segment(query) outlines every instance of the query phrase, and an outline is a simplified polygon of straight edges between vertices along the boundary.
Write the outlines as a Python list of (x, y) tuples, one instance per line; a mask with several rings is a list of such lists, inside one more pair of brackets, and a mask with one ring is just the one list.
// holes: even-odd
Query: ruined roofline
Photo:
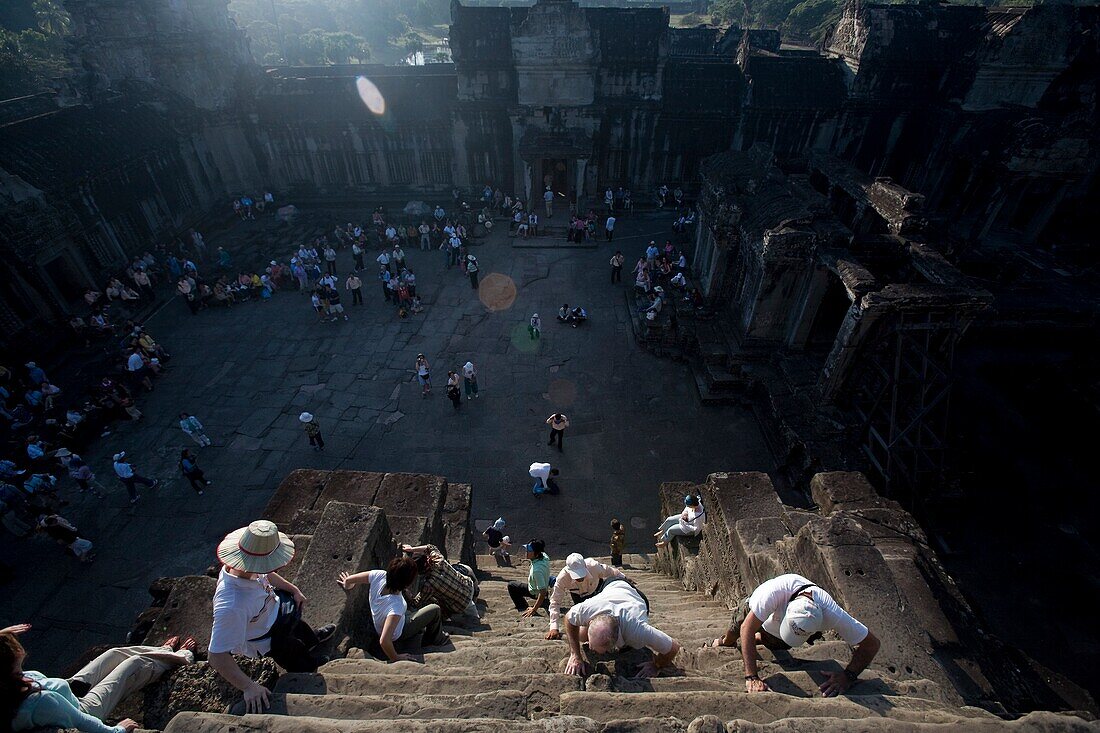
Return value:
[(360, 76), (450, 76), (455, 74), (455, 63), (434, 63), (421, 66), (375, 64), (318, 65), (302, 66), (286, 65), (262, 67), (266, 77), (277, 79), (310, 78), (344, 78)]

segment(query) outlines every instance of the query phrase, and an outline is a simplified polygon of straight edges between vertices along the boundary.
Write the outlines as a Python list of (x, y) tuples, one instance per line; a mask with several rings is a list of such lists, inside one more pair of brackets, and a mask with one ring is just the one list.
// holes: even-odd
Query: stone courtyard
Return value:
[[(474, 486), (472, 515), (476, 529), (502, 515), (516, 541), (544, 538), (553, 557), (569, 551), (605, 554), (612, 516), (628, 526), (628, 551), (645, 551), (659, 512), (656, 488), (662, 481), (700, 481), (716, 470), (770, 471), (774, 460), (749, 408), (701, 406), (687, 365), (652, 356), (634, 343), (623, 285), (609, 285), (608, 257), (621, 248), (630, 267), (649, 240), (672, 237), (668, 216), (641, 214), (621, 221), (615, 242), (592, 248), (563, 248), (563, 236), (527, 241), (548, 247), (514, 247), (508, 234), (499, 230), (472, 248), (481, 263), (482, 288), (476, 293), (458, 269), (446, 271), (442, 253), (406, 249), (426, 310), (403, 321), (384, 300), (375, 281), (364, 278), (365, 305), (353, 308), (345, 295), (350, 322), (319, 323), (306, 296), (283, 291), (270, 300), (190, 315), (180, 300), (168, 301), (146, 324), (173, 356), (171, 368), (139, 403), (146, 416), (97, 441), (85, 457), (111, 493), (102, 501), (75, 496), (67, 514), (97, 546), (98, 561), (83, 567), (54, 547), (4, 537), (18, 557), (35, 548), (35, 573), (25, 566), (0, 603), (3, 618), (35, 621), (27, 640), (42, 668), (59, 669), (86, 647), (121, 642), (135, 614), (148, 604), (147, 586), (158, 577), (192, 574), (213, 563), (214, 542), (256, 516), (280, 481), (295, 468), (342, 469), (435, 473)], [(207, 237), (211, 250), (224, 245), (239, 262), (289, 258), (294, 233), (268, 219), (240, 223)], [(215, 445), (198, 453), (200, 464), (214, 484), (202, 498), (195, 495), (175, 466), (181, 447), (196, 447), (178, 428), (176, 415), (183, 409), (201, 418)], [(140, 473), (162, 481), (132, 509), (112, 474), (110, 456), (125, 449)], [(481, 396), (455, 411), (444, 395), (447, 369), (459, 369), (469, 359), (479, 369)], [(536, 459), (561, 467), (561, 495), (533, 497), (526, 469)], [(557, 409), (571, 418), (562, 455), (546, 447), (545, 418)], [(327, 443), (323, 454), (311, 450), (296, 416), (304, 409), (316, 414)], [(591, 320), (575, 331), (553, 320), (562, 302), (586, 306)], [(434, 391), (424, 399), (412, 373), (416, 354), (424, 352), (432, 366)], [(366, 218), (365, 210), (307, 211), (304, 219), (328, 224)], [(533, 311), (543, 317), (543, 338), (530, 341), (525, 324)], [(345, 249), (338, 262), (342, 281), (353, 261)], [(243, 240), (272, 242), (267, 252), (250, 249)]]

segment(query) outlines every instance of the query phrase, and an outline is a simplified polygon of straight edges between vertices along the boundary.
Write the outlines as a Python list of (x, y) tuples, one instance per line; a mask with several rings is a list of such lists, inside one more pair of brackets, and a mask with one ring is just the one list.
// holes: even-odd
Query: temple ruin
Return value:
[[(1000, 718), (1056, 706), (1040, 674), (991, 636), (936, 554), (950, 555), (953, 537), (984, 531), (961, 523), (960, 501), (997, 503), (1004, 482), (1007, 499), (1051, 490), (1034, 478), (1054, 469), (1078, 504), (1050, 523), (1065, 528), (1098, 507), (1082, 451), (1043, 442), (1016, 477), (1008, 459), (1044, 437), (1034, 417), (1081, 409), (1095, 424), (1096, 254), (1092, 222), (1100, 195), (1100, 6), (1050, 2), (1029, 7), (851, 2), (819, 48), (787, 45), (777, 29), (671, 26), (668, 7), (602, 7), (574, 0), (541, 0), (502, 8), (453, 2), (449, 41), (454, 63), (407, 66), (260, 67), (221, 0), (64, 0), (74, 26), (68, 49), (73, 73), (49, 91), (0, 102), (0, 243), (7, 266), (0, 276), (0, 345), (10, 354), (40, 353), (82, 304), (82, 294), (153, 245), (230, 216), (233, 197), (266, 189), (299, 206), (435, 203), (489, 184), (527, 201), (549, 186), (579, 211), (601, 207), (606, 188), (628, 187), (639, 211), (652, 210), (658, 187), (682, 188), (697, 219), (688, 247), (693, 278), (706, 302), (705, 313), (686, 307), (676, 326), (631, 318), (640, 346), (688, 364), (701, 401), (751, 404), (781, 465), (775, 474), (714, 474), (700, 488), (721, 514), (700, 540), (637, 562), (664, 597), (701, 592), (717, 618), (769, 572), (795, 567), (821, 574), (839, 599), (866, 604), (851, 575), (868, 576), (898, 602), (882, 618), (898, 628), (873, 695), (834, 706), (805, 698), (812, 686), (796, 673), (785, 684), (797, 703), (762, 711), (733, 694), (730, 660), (693, 654), (686, 682), (635, 690), (613, 664), (585, 687), (557, 673), (558, 656), (521, 628), (506, 628), (535, 649), (526, 663), (507, 668), (540, 694), (497, 680), (487, 707), (520, 731), (556, 731), (554, 720), (584, 731), (887, 729), (837, 722), (863, 713), (923, 730), (937, 724), (1029, 730), (1094, 730), (1097, 724), (1041, 712), (1010, 724)], [(440, 477), (300, 472), (285, 479), (269, 506), (270, 516), (289, 525), (328, 586), (340, 555), (362, 565), (382, 561), (393, 537), (433, 540), (455, 558), (474, 559), (469, 486), (450, 486)], [(308, 717), (311, 731), (379, 731), (414, 708), (408, 677), (377, 670), (345, 623), (341, 652), (357, 655), (314, 677), (279, 679), (281, 712)], [(170, 684), (145, 709), (183, 713), (151, 720), (166, 731), (303, 730), (293, 718), (244, 725), (214, 709), (222, 697), (169, 705)], [(156, 589), (156, 604), (137, 628), (172, 630), (170, 609), (195, 609), (213, 581), (198, 575)], [(420, 730), (496, 730), (499, 723), (434, 722), (482, 693), (457, 683), (444, 698), (423, 700)], [(499, 645), (437, 675), (453, 682), (498, 659)], [(656, 718), (663, 696), (685, 695), (667, 724)], [(376, 89), (385, 110), (370, 111), (360, 95), (363, 79)], [(427, 495), (424, 505), (401, 506), (400, 488)], [(802, 509), (779, 503), (777, 489), (804, 496)], [(683, 485), (659, 488), (669, 511)], [(316, 581), (330, 608), (343, 600)], [(657, 696), (636, 705), (622, 696), (639, 692)]]

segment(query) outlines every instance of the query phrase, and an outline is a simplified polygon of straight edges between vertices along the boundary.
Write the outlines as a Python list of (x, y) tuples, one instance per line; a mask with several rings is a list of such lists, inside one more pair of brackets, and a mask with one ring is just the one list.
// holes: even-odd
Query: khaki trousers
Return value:
[(141, 646), (131, 646), (109, 649), (84, 666), (71, 680), (88, 684), (92, 688), (80, 700), (81, 709), (86, 713), (102, 720), (112, 712), (116, 706), (132, 693), (155, 681), (165, 673), (177, 667), (195, 661), (191, 651), (173, 652), (169, 647)]

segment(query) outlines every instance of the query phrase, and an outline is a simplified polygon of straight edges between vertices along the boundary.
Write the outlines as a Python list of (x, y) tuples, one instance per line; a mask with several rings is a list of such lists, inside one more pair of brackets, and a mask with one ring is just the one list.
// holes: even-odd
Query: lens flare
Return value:
[(358, 93), (361, 99), (370, 111), (376, 115), (384, 115), (386, 106), (384, 97), (376, 85), (364, 76), (359, 76), (356, 81), (356, 85)]
[(480, 280), (478, 292), (478, 296), (483, 305), (493, 312), (505, 310), (511, 307), (515, 302), (517, 291), (514, 281), (506, 275), (499, 273), (490, 273)]
[(522, 353), (536, 353), (539, 349), (540, 339), (533, 339), (527, 325), (523, 323), (518, 323), (510, 330), (510, 341), (513, 348)]

